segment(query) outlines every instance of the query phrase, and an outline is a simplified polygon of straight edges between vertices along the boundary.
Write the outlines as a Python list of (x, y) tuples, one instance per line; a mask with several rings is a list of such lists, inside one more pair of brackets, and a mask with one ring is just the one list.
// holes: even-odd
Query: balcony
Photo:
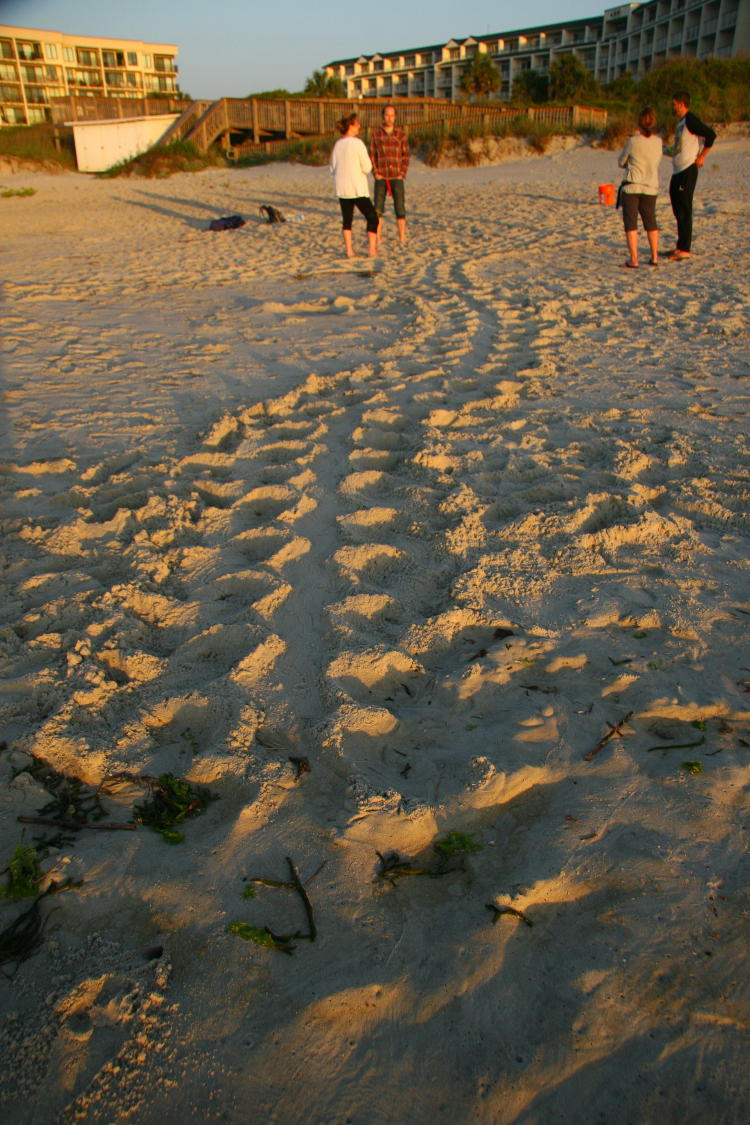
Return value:
[(720, 30), (728, 30), (732, 29), (736, 26), (737, 18), (737, 9), (733, 10), (734, 11), (729, 12), (722, 16), (719, 22), (719, 26)]

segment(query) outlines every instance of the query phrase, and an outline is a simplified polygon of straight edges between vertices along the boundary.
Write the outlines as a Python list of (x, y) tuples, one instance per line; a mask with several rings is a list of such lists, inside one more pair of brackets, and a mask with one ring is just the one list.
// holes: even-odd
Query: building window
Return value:
[(127, 66), (137, 67), (137, 52), (127, 52)]
[(17, 50), (19, 58), (29, 60), (42, 59), (41, 45), (37, 42), (25, 42), (17, 41)]
[(63, 47), (63, 60), (67, 62), (75, 62), (76, 60), (74, 49), (70, 47)]
[(37, 108), (29, 106), (28, 111), (28, 124), (42, 123), (47, 120), (46, 110), (43, 108)]
[(148, 69), (152, 69), (152, 56), (146, 53), (143, 57), (143, 62), (144, 68)]
[(137, 87), (139, 84), (139, 75), (131, 72), (127, 72), (125, 76), (126, 84), (131, 87)]
[(0, 58), (11, 59), (15, 58), (11, 41), (3, 39), (4, 40), (0, 40)]
[(0, 80), (18, 81), (18, 75), (15, 66), (7, 64), (0, 64)]
[(55, 44), (46, 43), (44, 46), (44, 51), (47, 59), (57, 59), (57, 48)]
[(0, 100), (12, 102), (18, 102), (22, 101), (20, 90), (20, 86), (0, 85)]
[(80, 66), (98, 67), (99, 63), (98, 54), (97, 50), (78, 47), (76, 50), (76, 60)]

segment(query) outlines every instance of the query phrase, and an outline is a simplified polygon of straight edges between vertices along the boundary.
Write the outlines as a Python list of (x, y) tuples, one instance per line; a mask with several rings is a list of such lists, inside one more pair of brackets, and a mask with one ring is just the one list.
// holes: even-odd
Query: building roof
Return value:
[(541, 33), (587, 26), (594, 24), (603, 25), (604, 15), (590, 17), (507, 31), (501, 31), (491, 32), (480, 35), (469, 35), (460, 38), (456, 37), (431, 45), (406, 48), (400, 48), (389, 51), (383, 51), (363, 52), (356, 56), (350, 58), (333, 60), (324, 66), (334, 66), (355, 63), (362, 58), (371, 58), (377, 55), (387, 57), (396, 55), (417, 54), (440, 49), (450, 42), (460, 45), (470, 40), (481, 42), (494, 39), (503, 39), (518, 36), (527, 36)]
[(97, 45), (109, 44), (113, 45), (130, 43), (134, 45), (163, 48), (165, 51), (178, 52), (178, 45), (116, 37), (82, 35), (57, 31), (59, 30), (0, 25), (0, 36), (4, 37), (8, 36), (13, 38), (32, 39), (38, 37), (45, 39), (63, 39), (74, 40), (83, 46), (88, 44)]

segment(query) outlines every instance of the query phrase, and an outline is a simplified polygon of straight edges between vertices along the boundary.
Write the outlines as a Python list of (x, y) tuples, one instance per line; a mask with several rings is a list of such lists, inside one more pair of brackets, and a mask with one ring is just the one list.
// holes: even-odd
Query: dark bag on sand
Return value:
[(279, 223), (286, 222), (286, 220), (282, 213), (276, 208), (271, 205), (261, 205), (259, 208), (259, 212), (266, 217), (269, 223)]
[(245, 220), (239, 215), (233, 215), (213, 220), (209, 225), (208, 231), (219, 231), (235, 229), (245, 225)]

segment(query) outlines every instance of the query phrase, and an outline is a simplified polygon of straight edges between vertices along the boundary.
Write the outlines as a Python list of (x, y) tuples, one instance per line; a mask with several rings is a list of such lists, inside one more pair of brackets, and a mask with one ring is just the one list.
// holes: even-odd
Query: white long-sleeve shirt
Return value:
[(365, 144), (357, 137), (341, 137), (335, 144), (332, 152), (329, 166), (334, 178), (335, 194), (340, 198), (359, 198), (369, 196), (369, 183), (366, 175), (372, 171), (372, 164)]

